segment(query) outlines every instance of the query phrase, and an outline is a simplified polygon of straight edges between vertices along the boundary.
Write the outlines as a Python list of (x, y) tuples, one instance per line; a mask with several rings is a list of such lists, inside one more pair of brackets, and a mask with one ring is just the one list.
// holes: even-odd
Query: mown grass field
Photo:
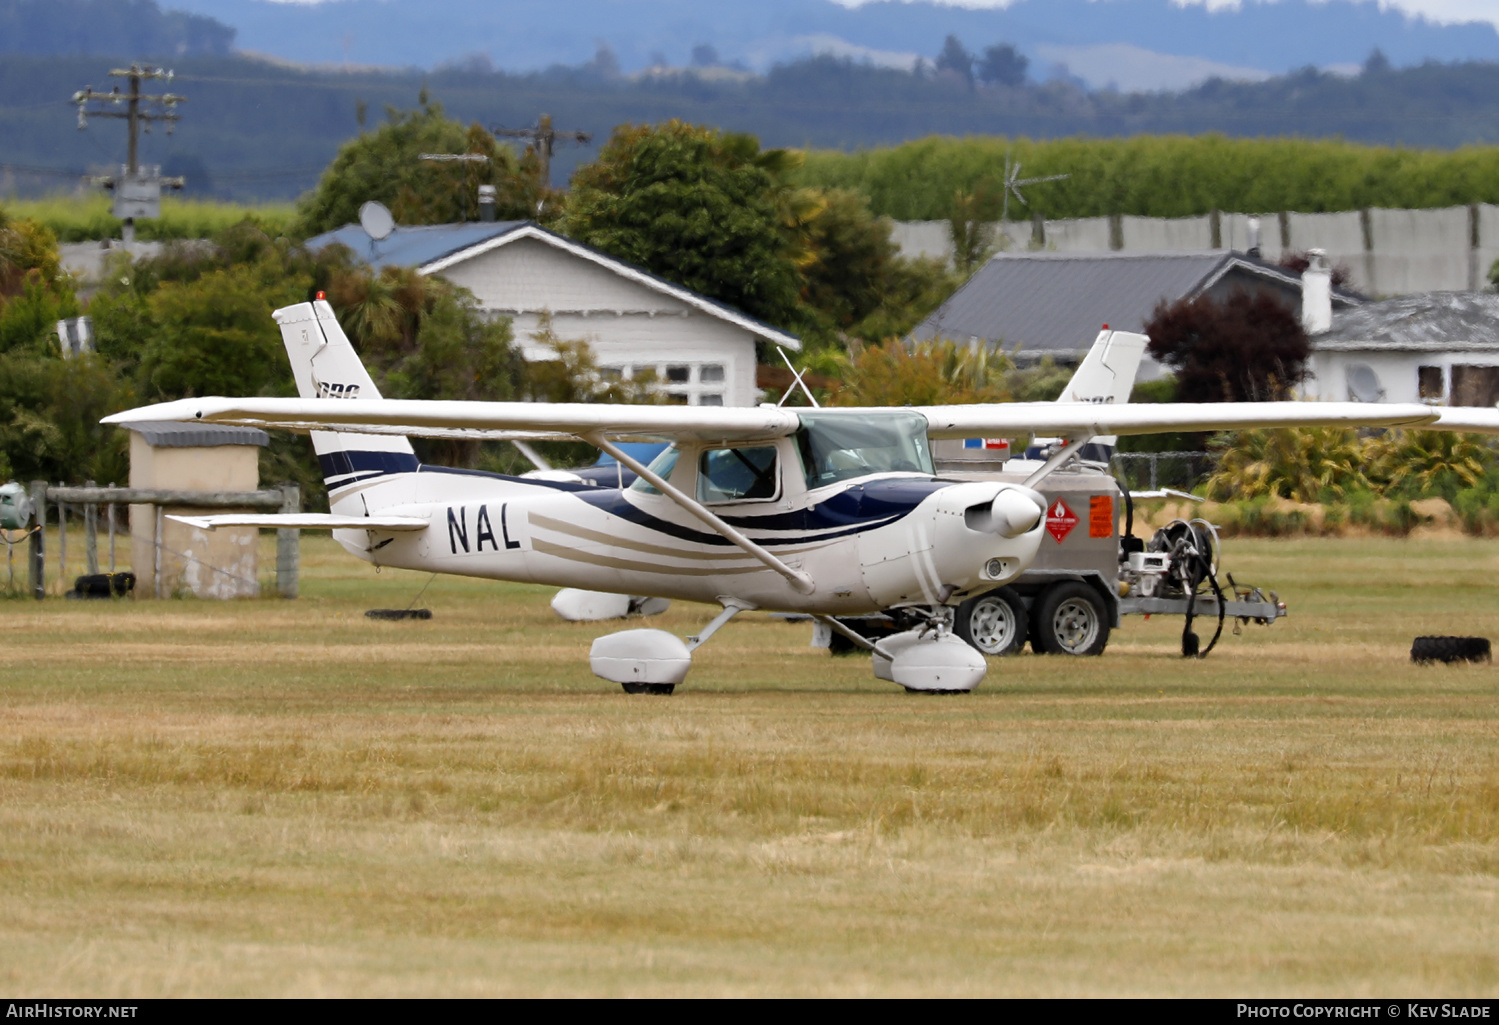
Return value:
[[(1291, 619), (1226, 638), (1205, 662), (1176, 657), (1180, 620), (1128, 621), (1100, 660), (1029, 657), (994, 662), (980, 691), (965, 697), (913, 697), (872, 679), (864, 658), (832, 659), (807, 647), (810, 628), (746, 614), (702, 648), (688, 685), (671, 698), (629, 697), (587, 672), (589, 639), (610, 628), (557, 622), (544, 589), (438, 578), (421, 600), (436, 613), (429, 623), (370, 622), (364, 609), (407, 605), (426, 578), (371, 570), (308, 537), (301, 601), (0, 602), (0, 989), (15, 995), (925, 994), (930, 995), (1490, 995), (1499, 990), (1499, 667), (1412, 667), (1408, 647), (1417, 633), (1496, 634), (1499, 541), (1232, 540), (1227, 562), (1237, 579), (1273, 585), (1291, 605)], [(692, 633), (710, 611), (680, 606), (650, 624)]]

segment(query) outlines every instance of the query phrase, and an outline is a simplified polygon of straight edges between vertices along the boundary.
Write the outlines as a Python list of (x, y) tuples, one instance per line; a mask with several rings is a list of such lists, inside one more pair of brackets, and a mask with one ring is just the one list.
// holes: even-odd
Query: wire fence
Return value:
[(1131, 490), (1156, 490), (1163, 488), (1190, 491), (1212, 473), (1216, 465), (1216, 457), (1211, 453), (1200, 451), (1169, 451), (1165, 452), (1114, 453), (1111, 463), (1114, 476)]

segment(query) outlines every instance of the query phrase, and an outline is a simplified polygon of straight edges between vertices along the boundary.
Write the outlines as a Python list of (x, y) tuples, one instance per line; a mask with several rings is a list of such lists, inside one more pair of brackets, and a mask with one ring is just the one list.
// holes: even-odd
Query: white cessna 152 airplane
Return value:
[[(181, 517), (199, 527), (234, 526), (328, 529), (351, 554), (377, 565), (707, 603), (723, 609), (697, 636), (683, 640), (662, 630), (631, 629), (600, 637), (591, 646), (591, 669), (632, 693), (670, 693), (690, 668), (691, 652), (740, 611), (754, 609), (807, 613), (871, 651), (876, 675), (915, 691), (969, 691), (985, 676), (985, 658), (951, 634), (953, 608), (967, 598), (1013, 581), (1032, 562), (1044, 533), (1046, 501), (1032, 488), (1096, 437), (1159, 432), (1318, 425), (1407, 426), (1499, 433), (1499, 410), (1441, 409), (1416, 404), (1276, 403), (1130, 405), (1099, 401), (890, 408), (799, 409), (383, 400), (325, 300), (276, 310), (301, 398), (191, 398), (121, 412), (103, 422), (198, 421), (310, 432), (327, 481), (331, 513)], [(421, 465), (407, 436), (490, 439), (578, 439), (591, 443), (639, 475), (626, 489)], [(934, 476), (928, 439), (1039, 436), (1066, 440), (1020, 484), (950, 481)], [(873, 644), (832, 618), (871, 613), (907, 607), (924, 625)], [(673, 444), (646, 467), (616, 444), (634, 438), (665, 439)]]

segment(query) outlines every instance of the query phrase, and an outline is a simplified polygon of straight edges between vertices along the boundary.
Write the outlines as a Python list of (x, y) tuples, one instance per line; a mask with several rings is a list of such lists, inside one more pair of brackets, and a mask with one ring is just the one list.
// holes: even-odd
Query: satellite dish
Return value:
[(1349, 397), (1353, 401), (1375, 403), (1382, 401), (1386, 394), (1376, 373), (1369, 365), (1361, 363), (1352, 363), (1347, 365), (1345, 372)]
[(376, 201), (367, 201), (359, 208), (359, 219), (361, 227), (371, 239), (377, 241), (385, 239), (393, 232), (395, 224), (392, 214), (384, 205)]

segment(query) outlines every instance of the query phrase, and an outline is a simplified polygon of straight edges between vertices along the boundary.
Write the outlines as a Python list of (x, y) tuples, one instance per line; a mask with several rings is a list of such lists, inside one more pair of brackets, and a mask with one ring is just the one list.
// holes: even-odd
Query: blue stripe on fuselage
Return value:
[[(722, 516), (727, 523), (742, 530), (782, 530), (796, 533), (782, 538), (754, 537), (755, 542), (765, 546), (797, 544), (838, 538), (895, 522), (908, 514), (928, 496), (953, 482), (929, 479), (897, 478), (856, 484), (807, 509), (772, 513), (762, 516)], [(730, 541), (718, 534), (700, 531), (661, 519), (629, 504), (618, 489), (590, 489), (593, 493), (578, 493), (577, 498), (628, 521), (682, 540), (711, 545), (731, 545)]]
[(415, 472), (419, 466), (417, 458), (409, 453), (358, 451), (340, 451), (318, 455), (319, 462), (324, 478), (358, 475), (363, 478), (390, 473)]

